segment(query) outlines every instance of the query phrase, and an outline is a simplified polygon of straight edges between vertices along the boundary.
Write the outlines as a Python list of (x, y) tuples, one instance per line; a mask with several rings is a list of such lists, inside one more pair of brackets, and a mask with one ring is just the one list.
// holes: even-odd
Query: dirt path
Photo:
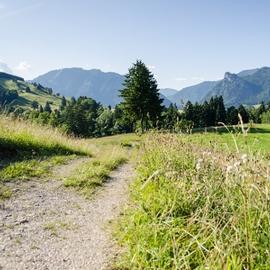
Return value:
[[(108, 268), (108, 264), (113, 258), (116, 251), (107, 226), (109, 222), (120, 214), (121, 208), (127, 201), (127, 192), (128, 184), (134, 174), (131, 165), (127, 164), (114, 171), (110, 181), (96, 194), (94, 200), (87, 200), (74, 191), (61, 186), (62, 181), (51, 179), (45, 181), (41, 179), (25, 182), (16, 187), (16, 192), (12, 198), (2, 203), (0, 211), (0, 269), (75, 269), (95, 269), (100, 270)], [(79, 159), (61, 167), (55, 171), (57, 176), (65, 177), (84, 160)]]

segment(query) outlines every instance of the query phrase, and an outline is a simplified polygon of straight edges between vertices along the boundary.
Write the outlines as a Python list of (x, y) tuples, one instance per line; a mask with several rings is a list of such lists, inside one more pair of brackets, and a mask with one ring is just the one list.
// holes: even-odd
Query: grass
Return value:
[(60, 231), (63, 230), (72, 230), (77, 229), (77, 225), (60, 221), (53, 221), (55, 222), (51, 222), (44, 224), (43, 228), (44, 230), (49, 231), (52, 236), (59, 236)]
[[(52, 109), (58, 109), (61, 103), (61, 97), (50, 95), (44, 92), (37, 89), (37, 87), (32, 84), (29, 83), (24, 81), (8, 80), (4, 78), (0, 78), (0, 85), (4, 87), (5, 89), (10, 90), (15, 90), (19, 93), (19, 98), (13, 102), (13, 105), (17, 105), (24, 108), (31, 108), (31, 105), (33, 101), (37, 101), (38, 103), (44, 107), (47, 101), (50, 102)], [(27, 92), (21, 89), (23, 89), (27, 88), (28, 86), (31, 92)]]
[(59, 154), (65, 155), (70, 154), (87, 155), (91, 156), (91, 145), (89, 145), (88, 141), (84, 139), (78, 139), (68, 136), (67, 136), (55, 129), (34, 124), (17, 119), (11, 119), (10, 117), (0, 116), (0, 147), (1, 155), (5, 155), (4, 157), (12, 158), (13, 156), (25, 158), (39, 156), (47, 156)]
[[(263, 156), (267, 158), (270, 156), (270, 125), (264, 124), (254, 124), (252, 128), (249, 131), (248, 136), (244, 136), (240, 129), (234, 131), (232, 130), (233, 133), (236, 138), (238, 147), (240, 152), (245, 153), (259, 153)], [(185, 139), (202, 146), (214, 149), (221, 149), (227, 152), (235, 152), (236, 148), (233, 140), (231, 135), (227, 131), (223, 129), (223, 132), (218, 132), (196, 133), (191, 136), (184, 136), (184, 140)]]
[(32, 177), (39, 177), (45, 174), (50, 174), (50, 169), (55, 166), (58, 165), (63, 164), (72, 159), (76, 157), (75, 155), (72, 155), (68, 156), (56, 156), (43, 160), (37, 160), (37, 159), (18, 162), (12, 163), (6, 167), (1, 170), (0, 171), (0, 178), (2, 183), (13, 179), (20, 180), (28, 179)]
[[(270, 206), (269, 201), (270, 187), (268, 163), (256, 150), (246, 154), (229, 151), (225, 152), (222, 148), (199, 148), (197, 135), (192, 135), (187, 137), (167, 134), (151, 134), (146, 137), (142, 146), (144, 152), (143, 157), (137, 170), (138, 177), (131, 189), (132, 206), (126, 210), (120, 221), (116, 236), (123, 247), (124, 252), (117, 262), (116, 269), (268, 269), (270, 264), (269, 250), (270, 246)], [(224, 138), (222, 134), (221, 140), (228, 142), (230, 137)], [(219, 136), (216, 134), (210, 134), (211, 138)]]
[(63, 134), (55, 129), (34, 124), (19, 120), (13, 119), (9, 117), (1, 116), (0, 121), (0, 200), (8, 198), (11, 196), (11, 192), (5, 184), (5, 182), (15, 179), (17, 180), (28, 179), (32, 177), (39, 177), (49, 173), (50, 169), (55, 165), (62, 164), (78, 155), (91, 156), (92, 152), (95, 148), (92, 144), (89, 144), (89, 140), (81, 139), (77, 139)]
[(70, 187), (75, 187), (87, 195), (91, 194), (96, 186), (100, 185), (109, 178), (110, 172), (126, 161), (130, 155), (132, 147), (136, 148), (139, 144), (140, 138), (134, 134), (129, 134), (119, 135), (96, 139), (81, 139), (68, 136), (58, 131), (58, 130), (19, 120), (13, 119), (9, 117), (1, 116), (0, 121), (0, 200), (11, 196), (11, 192), (5, 184), (8, 181), (29, 179), (33, 177), (39, 177), (49, 174), (52, 167), (66, 162), (79, 156), (87, 156), (93, 158), (83, 166), (79, 168), (72, 176), (65, 180), (65, 186)]
[(135, 152), (134, 149), (131, 152), (131, 148), (139, 144), (140, 139), (137, 135), (133, 134), (129, 134), (125, 135), (119, 135), (89, 140), (92, 144), (96, 146), (93, 157), (90, 161), (79, 167), (71, 176), (64, 180), (64, 185), (67, 187), (72, 187), (78, 190), (87, 197), (89, 197), (95, 192), (96, 188), (102, 186), (109, 178), (110, 173), (124, 163), (131, 159), (131, 154)]

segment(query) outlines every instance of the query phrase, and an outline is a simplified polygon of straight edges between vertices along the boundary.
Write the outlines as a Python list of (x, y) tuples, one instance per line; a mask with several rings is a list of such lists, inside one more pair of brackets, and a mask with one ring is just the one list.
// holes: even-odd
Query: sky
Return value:
[(75, 0), (0, 0), (0, 62), (6, 63), (15, 73), (27, 79), (32, 79), (37, 76), (54, 69), (69, 67), (80, 67), (88, 69), (96, 68), (106, 71), (112, 71), (122, 74), (126, 74), (129, 68), (137, 59), (141, 59), (150, 68), (162, 89), (166, 87), (178, 89), (207, 80), (214, 80), (222, 78), (227, 70), (234, 73), (247, 69), (265, 66), (270, 66), (270, 1), (266, 0)]

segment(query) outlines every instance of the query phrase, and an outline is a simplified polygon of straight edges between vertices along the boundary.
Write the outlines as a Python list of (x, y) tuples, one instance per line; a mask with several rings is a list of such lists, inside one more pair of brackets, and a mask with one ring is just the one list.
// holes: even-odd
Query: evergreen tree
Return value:
[(67, 106), (67, 102), (65, 97), (63, 96), (61, 100), (60, 109), (61, 110), (62, 110)]
[(189, 101), (188, 101), (184, 107), (184, 117), (186, 120), (194, 122), (194, 114), (195, 116), (193, 104)]
[(224, 105), (223, 98), (222, 96), (218, 96), (220, 97), (216, 97), (216, 116), (215, 123), (218, 124), (220, 122), (225, 123), (226, 119), (226, 110)]
[(176, 104), (170, 104), (170, 105), (165, 111), (163, 117), (163, 127), (166, 129), (170, 130), (172, 132), (174, 131), (176, 124), (179, 119), (179, 115), (178, 110)]
[(243, 122), (244, 123), (248, 123), (249, 121), (249, 115), (244, 106), (242, 105), (240, 105), (238, 109), (238, 113), (241, 115)]
[(264, 102), (261, 102), (260, 106), (255, 110), (255, 113), (254, 118), (256, 119), (254, 119), (256, 123), (261, 123), (261, 115), (267, 111), (265, 106)]
[(39, 107), (39, 103), (36, 101), (32, 101), (31, 106), (33, 109), (38, 109)]
[(142, 132), (149, 127), (149, 121), (155, 127), (157, 124), (159, 118), (160, 120), (161, 113), (163, 109), (162, 100), (159, 95), (157, 87), (157, 83), (153, 76), (146, 66), (143, 62), (138, 60), (129, 70), (124, 83), (124, 88), (120, 91), (120, 95), (123, 99), (123, 107), (124, 113), (128, 115), (133, 121), (140, 121), (140, 124)]
[(49, 102), (47, 101), (44, 107), (44, 112), (46, 112), (51, 113), (52, 112)]
[(238, 124), (239, 120), (238, 115), (238, 110), (233, 106), (232, 106), (227, 109), (226, 118), (226, 124), (230, 125), (234, 125)]
[(70, 103), (73, 105), (77, 102), (76, 101), (75, 97), (71, 97)]
[(39, 105), (39, 112), (42, 113), (44, 112), (43, 106), (41, 105)]

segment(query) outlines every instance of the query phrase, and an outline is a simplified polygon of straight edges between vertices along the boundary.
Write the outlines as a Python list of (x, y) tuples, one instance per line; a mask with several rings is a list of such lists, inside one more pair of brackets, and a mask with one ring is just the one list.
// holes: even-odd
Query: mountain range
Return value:
[[(160, 89), (161, 96), (164, 100), (164, 104), (167, 106), (171, 103), (175, 103), (181, 108), (189, 99), (192, 103), (208, 101), (212, 96), (223, 95), (225, 106), (237, 106), (241, 104), (251, 105), (270, 100), (270, 67), (259, 68), (241, 71), (237, 74), (226, 72), (223, 79), (216, 81), (208, 81), (202, 82), (193, 86), (186, 87), (179, 91), (171, 88)], [(78, 97), (79, 96), (86, 96), (91, 97), (103, 104), (114, 106), (120, 102), (119, 91), (122, 87), (125, 76), (112, 72), (103, 72), (97, 69), (87, 70), (80, 68), (63, 68), (65, 69), (54, 70), (49, 72), (34, 79), (33, 81), (50, 88), (62, 95)]]
[[(169, 104), (174, 103), (181, 107), (189, 100), (193, 103), (198, 102), (200, 103), (210, 99), (212, 96), (223, 95), (225, 106), (237, 106), (241, 104), (252, 105), (260, 103), (262, 101), (268, 102), (270, 99), (270, 67), (263, 67), (248, 70), (244, 70), (236, 74), (226, 72), (223, 79), (215, 81), (206, 81), (192, 86), (186, 87), (180, 90), (169, 88), (160, 89), (160, 94), (164, 101), (164, 105), (169, 106)], [(65, 69), (54, 70), (47, 73), (36, 78), (32, 81), (54, 90), (54, 92), (68, 97), (75, 96), (73, 97), (86, 96), (91, 97), (103, 104), (114, 106), (120, 102), (119, 91), (122, 87), (125, 77), (115, 72), (103, 72), (97, 69), (87, 70), (80, 68), (63, 68)], [(12, 70), (4, 63), (0, 62), (0, 71), (5, 72), (5, 83), (3, 77), (1, 80), (2, 87), (9, 89), (15, 89), (20, 90), (20, 86), (24, 87), (20, 93), (26, 96), (32, 94), (25, 93), (24, 89), (28, 83), (21, 80), (12, 79), (8, 79), (7, 73), (12, 74)], [(32, 88), (34, 93), (37, 90), (29, 81), (31, 90)], [(41, 103), (43, 104), (45, 99), (46, 93)], [(41, 91), (42, 95), (44, 95), (44, 91)]]
[(193, 86), (188, 87), (184, 88), (173, 95), (168, 97), (171, 102), (176, 103), (180, 107), (184, 105), (188, 100), (193, 103), (198, 102), (200, 103), (210, 99), (213, 96), (223, 96), (224, 102), (226, 106), (238, 106), (241, 104), (250, 105), (254, 105), (259, 103), (263, 101), (267, 103), (270, 99), (270, 67), (263, 67), (261, 68), (252, 69), (248, 70), (244, 70), (236, 74), (226, 72), (223, 79), (216, 81), (206, 81)]
[[(101, 103), (105, 105), (109, 105), (114, 106), (119, 103), (120, 103), (121, 99), (119, 96), (119, 91), (122, 87), (125, 77), (117, 73), (111, 72), (103, 72), (97, 69), (86, 70), (81, 68), (63, 68), (65, 69), (54, 70), (49, 72), (34, 79), (33, 82), (35, 82), (50, 88), (64, 96), (75, 96), (73, 97), (85, 96), (90, 97)], [(161, 94), (165, 106), (169, 106), (170, 102), (165, 96)]]

